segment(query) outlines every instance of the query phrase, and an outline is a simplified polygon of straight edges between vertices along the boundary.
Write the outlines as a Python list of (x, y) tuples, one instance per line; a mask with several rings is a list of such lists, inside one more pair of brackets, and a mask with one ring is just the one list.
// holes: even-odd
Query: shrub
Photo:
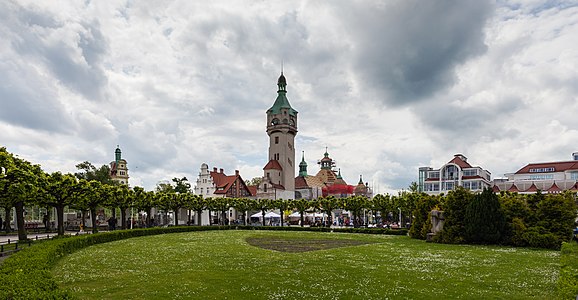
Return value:
[(482, 193), (475, 195), (473, 200), (468, 205), (466, 209), (464, 231), (467, 242), (478, 244), (496, 244), (501, 242), (504, 236), (506, 225), (504, 214), (503, 214), (500, 203), (496, 194), (489, 189), (484, 189)]
[(463, 243), (465, 240), (465, 216), (466, 208), (473, 199), (473, 194), (468, 190), (462, 187), (458, 187), (454, 190), (450, 191), (444, 200), (442, 210), (443, 208), (445, 220), (443, 229), (433, 240), (444, 243), (454, 243), (452, 244)]
[(572, 242), (562, 244), (561, 250), (560, 263), (561, 261), (560, 275), (557, 282), (560, 299), (575, 299), (578, 295), (578, 243)]

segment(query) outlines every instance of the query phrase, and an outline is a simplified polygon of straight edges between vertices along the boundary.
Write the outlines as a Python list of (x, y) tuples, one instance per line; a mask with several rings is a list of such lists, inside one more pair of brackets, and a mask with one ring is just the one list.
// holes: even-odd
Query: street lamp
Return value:
[(402, 212), (401, 208), (398, 207), (399, 213), (399, 228), (401, 228), (402, 221), (401, 217), (402, 219)]

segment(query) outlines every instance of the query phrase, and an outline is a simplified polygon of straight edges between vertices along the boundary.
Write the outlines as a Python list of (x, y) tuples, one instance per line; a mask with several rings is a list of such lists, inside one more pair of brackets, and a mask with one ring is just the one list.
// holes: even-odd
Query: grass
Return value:
[[(394, 236), (301, 232), (229, 231), (208, 231), (141, 237), (92, 246), (62, 258), (52, 272), (61, 286), (72, 290), (79, 299), (293, 299), (301, 298), (322, 299), (518, 299), (556, 299), (556, 283), (559, 266), (559, 251), (504, 247), (431, 244), (401, 236)], [(286, 252), (261, 248), (273, 244), (286, 244), (287, 240), (301, 241), (298, 247), (308, 248), (306, 252)], [(311, 251), (318, 242), (338, 247)]]

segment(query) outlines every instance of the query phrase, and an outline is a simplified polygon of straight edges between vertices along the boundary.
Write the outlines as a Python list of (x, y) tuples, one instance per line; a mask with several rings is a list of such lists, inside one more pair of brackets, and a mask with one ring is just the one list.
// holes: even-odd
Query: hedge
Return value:
[(563, 243), (562, 245), (560, 258), (561, 262), (561, 266), (560, 273), (558, 281), (558, 290), (560, 295), (560, 299), (574, 299), (578, 298), (578, 243), (574, 242), (570, 242), (568, 243)]
[(297, 231), (333, 232), (376, 234), (407, 235), (407, 229), (394, 230), (381, 228), (337, 228), (315, 227), (292, 227), (214, 226), (177, 226), (173, 227), (159, 227), (143, 229), (122, 230), (102, 233), (59, 237), (49, 241), (35, 242), (37, 244), (16, 253), (7, 258), (0, 266), (0, 299), (74, 299), (68, 291), (60, 290), (50, 271), (58, 260), (64, 256), (81, 249), (92, 245), (141, 236), (197, 231), (238, 229), (243, 230), (274, 230)]

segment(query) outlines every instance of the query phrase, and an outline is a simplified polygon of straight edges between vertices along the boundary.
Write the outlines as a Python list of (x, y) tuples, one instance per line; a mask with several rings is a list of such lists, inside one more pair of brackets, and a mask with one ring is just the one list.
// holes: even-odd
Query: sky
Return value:
[(46, 172), (76, 172), (75, 165), (86, 160), (98, 166), (112, 162), (117, 144), (128, 163), (131, 185), (152, 189), (160, 182), (184, 176), (194, 185), (202, 162), (233, 175), (237, 168), (244, 179), (262, 176), (267, 157), (266, 110), (272, 106), (277, 96), (277, 82), (282, 66), (287, 82), (287, 98), (298, 113), (297, 162), (304, 150), (309, 174), (316, 174), (326, 148), (347, 182), (356, 185), (361, 174), (377, 193), (396, 193), (417, 180), (419, 166), (439, 168), (460, 152), (471, 164), (489, 170), (497, 179), (532, 162), (566, 161), (578, 148), (578, 1), (393, 0), (375, 1), (54, 1), (2, 0), (0, 8), (0, 145), (22, 158), (41, 165)]

